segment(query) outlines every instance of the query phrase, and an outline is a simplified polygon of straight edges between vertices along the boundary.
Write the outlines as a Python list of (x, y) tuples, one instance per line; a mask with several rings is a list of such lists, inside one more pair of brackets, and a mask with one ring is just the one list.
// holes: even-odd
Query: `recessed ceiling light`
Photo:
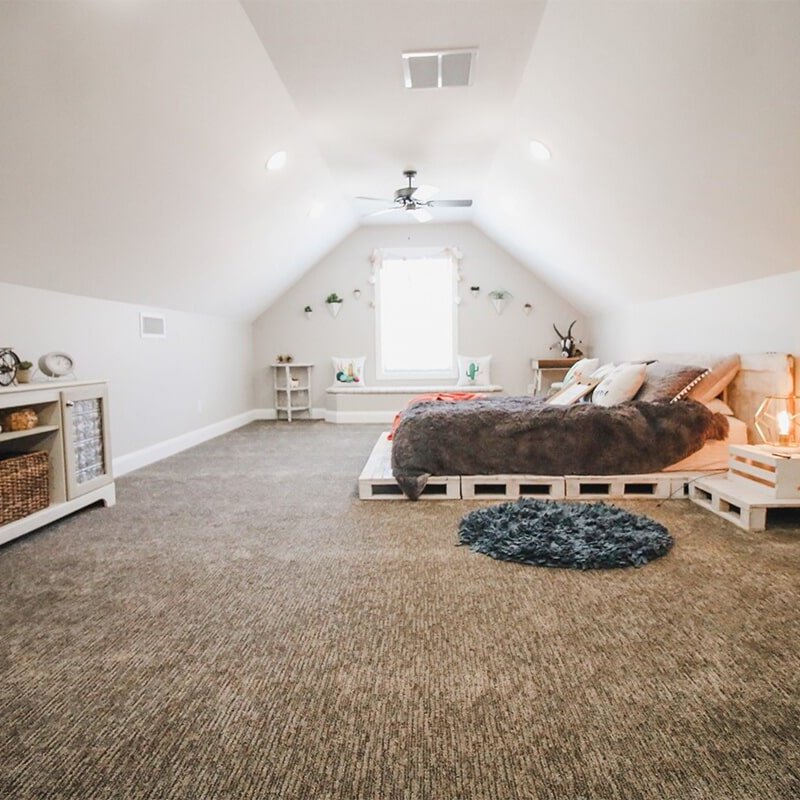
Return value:
[(266, 170), (273, 171), (281, 169), (286, 163), (287, 159), (287, 155), (286, 151), (280, 150), (273, 154), (268, 160), (266, 164)]
[(530, 153), (533, 158), (539, 160), (549, 160), (551, 156), (550, 150), (542, 143), (537, 140), (531, 140), (530, 145)]

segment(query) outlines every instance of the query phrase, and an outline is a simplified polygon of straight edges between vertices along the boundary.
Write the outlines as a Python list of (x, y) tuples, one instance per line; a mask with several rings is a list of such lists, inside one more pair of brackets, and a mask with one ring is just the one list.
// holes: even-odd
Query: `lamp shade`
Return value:
[(798, 428), (798, 417), (800, 417), (800, 397), (794, 396), (768, 396), (761, 404), (755, 415), (755, 427), (764, 442), (769, 445), (785, 447), (800, 447), (800, 440)]

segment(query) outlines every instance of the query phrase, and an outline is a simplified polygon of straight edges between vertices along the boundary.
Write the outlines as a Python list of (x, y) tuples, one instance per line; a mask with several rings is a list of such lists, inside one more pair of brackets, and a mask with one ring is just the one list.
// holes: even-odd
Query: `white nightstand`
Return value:
[(796, 455), (776, 452), (776, 447), (732, 444), (729, 448), (729, 468), (728, 473), (698, 480), (689, 484), (689, 497), (697, 504), (749, 531), (762, 531), (766, 529), (767, 510), (774, 508), (800, 508), (800, 450)]

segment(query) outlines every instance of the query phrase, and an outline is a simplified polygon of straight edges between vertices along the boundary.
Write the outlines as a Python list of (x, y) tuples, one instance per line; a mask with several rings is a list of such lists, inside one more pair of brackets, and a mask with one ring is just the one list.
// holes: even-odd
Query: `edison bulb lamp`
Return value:
[(795, 448), (800, 447), (800, 440), (798, 436), (798, 419), (800, 415), (800, 397), (792, 396), (768, 396), (761, 404), (755, 415), (755, 427), (764, 442), (769, 445), (778, 447)]

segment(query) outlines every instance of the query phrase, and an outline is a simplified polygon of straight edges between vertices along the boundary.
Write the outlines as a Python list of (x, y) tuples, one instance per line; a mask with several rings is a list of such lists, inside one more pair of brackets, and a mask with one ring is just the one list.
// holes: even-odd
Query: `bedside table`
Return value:
[(573, 365), (579, 361), (581, 357), (573, 357), (575, 358), (541, 359), (531, 359), (531, 368), (534, 373), (534, 394), (539, 394), (542, 389), (542, 378), (544, 372), (550, 372), (555, 373), (551, 378), (556, 379), (565, 375)]
[(766, 529), (767, 510), (773, 508), (800, 508), (800, 449), (796, 455), (776, 452), (774, 447), (750, 445), (729, 445), (729, 473), (701, 479), (689, 484), (689, 496), (692, 501), (748, 531), (762, 531)]

